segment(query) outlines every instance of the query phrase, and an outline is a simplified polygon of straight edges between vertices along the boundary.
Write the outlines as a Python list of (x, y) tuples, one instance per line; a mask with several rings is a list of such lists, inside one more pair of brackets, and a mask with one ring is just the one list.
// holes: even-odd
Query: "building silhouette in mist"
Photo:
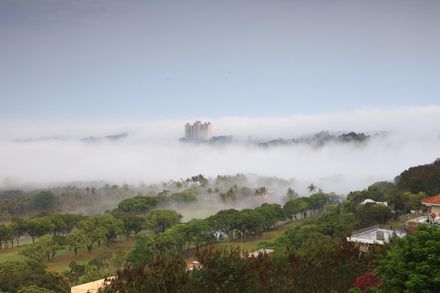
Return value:
[(212, 129), (212, 125), (210, 122), (206, 122), (202, 123), (201, 121), (197, 121), (192, 124), (186, 122), (185, 127), (185, 138), (186, 140), (197, 141), (201, 141), (206, 140), (211, 137)]

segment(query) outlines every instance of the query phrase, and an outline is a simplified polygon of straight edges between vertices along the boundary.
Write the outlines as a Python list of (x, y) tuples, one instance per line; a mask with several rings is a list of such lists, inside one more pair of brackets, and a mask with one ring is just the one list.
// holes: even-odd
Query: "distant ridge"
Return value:
[(201, 141), (193, 141), (183, 138), (179, 139), (180, 142), (201, 144), (220, 145), (236, 143), (242, 143), (259, 146), (260, 147), (266, 148), (278, 146), (284, 146), (305, 144), (316, 147), (324, 146), (329, 143), (349, 143), (364, 144), (374, 137), (386, 135), (386, 132), (381, 133), (369, 134), (362, 132), (338, 132), (334, 133), (327, 131), (322, 131), (312, 135), (293, 138), (280, 138), (268, 140), (253, 140), (241, 141), (231, 136), (215, 136), (207, 140)]
[(116, 141), (124, 139), (128, 137), (128, 133), (122, 133), (120, 134), (110, 135), (102, 137), (96, 137), (92, 136), (85, 138), (81, 139), (81, 141), (89, 143), (93, 143), (103, 141)]
[[(128, 137), (128, 133), (121, 133), (119, 134), (110, 135), (104, 136), (100, 136), (98, 137), (92, 136), (80, 139), (81, 142), (92, 143), (94, 143), (102, 141), (115, 141), (122, 140)], [(20, 139), (16, 139), (13, 141), (18, 142), (25, 143), (34, 142), (55, 141), (68, 141), (68, 139), (56, 136), (49, 136), (51, 137), (32, 138)]]
[(311, 136), (305, 136), (297, 138), (287, 139), (283, 139), (281, 138), (264, 142), (257, 143), (259, 146), (266, 147), (282, 145), (286, 145), (307, 144), (315, 146), (322, 146), (328, 143), (358, 143), (360, 144), (365, 143), (373, 137), (379, 134), (370, 135), (365, 133), (350, 132), (337, 134), (338, 133), (331, 133), (328, 131), (322, 131)]

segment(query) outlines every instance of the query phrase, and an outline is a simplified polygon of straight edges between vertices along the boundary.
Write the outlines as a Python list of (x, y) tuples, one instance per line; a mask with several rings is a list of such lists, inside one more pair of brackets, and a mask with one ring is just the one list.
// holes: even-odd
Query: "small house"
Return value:
[(372, 204), (376, 204), (386, 206), (388, 207), (388, 203), (387, 202), (383, 202), (375, 201), (371, 199), (366, 199), (360, 203), (362, 204), (360, 205)]
[(440, 194), (434, 196), (422, 199), (421, 202), (424, 206), (428, 207), (428, 211), (429, 219), (432, 222), (436, 223), (440, 223)]
[(270, 249), (263, 248), (258, 250), (257, 250), (248, 254), (248, 257), (257, 257), (262, 254), (269, 254), (274, 252), (274, 250)]
[(350, 237), (347, 237), (347, 241), (352, 242), (364, 244), (376, 244), (383, 245), (388, 242), (394, 237), (402, 238), (407, 235), (404, 231), (395, 229), (391, 229), (385, 226), (381, 225), (375, 225), (360, 230), (354, 231)]

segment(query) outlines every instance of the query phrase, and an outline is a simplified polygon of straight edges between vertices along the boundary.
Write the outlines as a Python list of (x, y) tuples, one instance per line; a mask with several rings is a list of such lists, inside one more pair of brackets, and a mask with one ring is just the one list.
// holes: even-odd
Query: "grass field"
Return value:
[[(107, 251), (115, 251), (119, 250), (127, 252), (134, 246), (134, 239), (124, 240), (126, 239), (121, 239), (111, 244), (108, 248), (105, 244), (100, 247), (95, 247), (90, 255), (85, 249), (79, 251), (77, 256), (75, 257), (72, 251), (65, 249), (58, 251), (57, 254), (52, 262), (46, 262), (46, 264), (50, 270), (61, 272), (67, 270), (69, 263), (73, 260), (80, 264), (86, 263), (95, 257)], [(274, 240), (288, 229), (296, 225), (299, 225), (310, 219), (303, 219), (301, 220), (293, 221), (284, 223), (278, 226), (273, 230), (262, 233), (261, 237), (244, 240), (242, 244), (240, 240), (236, 241), (222, 241), (215, 244), (216, 247), (224, 247), (231, 246), (235, 247), (239, 246), (246, 251), (252, 251), (256, 250), (259, 243)], [(23, 246), (0, 250), (0, 262), (24, 260), (27, 258), (18, 253), (23, 249)], [(190, 249), (183, 254), (187, 260), (192, 260), (195, 253), (195, 249)]]
[[(102, 244), (101, 247), (95, 247), (90, 255), (85, 249), (79, 251), (77, 256), (75, 258), (73, 251), (65, 249), (58, 251), (53, 261), (51, 262), (45, 262), (49, 269), (54, 271), (61, 272), (67, 270), (69, 263), (73, 260), (80, 264), (84, 264), (91, 260), (98, 255), (103, 253), (107, 251), (115, 251), (119, 250), (127, 252), (133, 247), (134, 243), (134, 239), (127, 240), (120, 240), (113, 243), (108, 247)], [(26, 257), (19, 254), (19, 253), (23, 248), (25, 246), (21, 246), (12, 248), (0, 250), (0, 262), (26, 260)]]
[(84, 264), (91, 260), (98, 255), (108, 251), (116, 251), (120, 250), (127, 253), (134, 245), (134, 239), (127, 240), (120, 240), (113, 243), (108, 247), (106, 245), (102, 245), (93, 249), (92, 253), (88, 254), (87, 250), (80, 250), (75, 258), (73, 251), (67, 250), (62, 250), (57, 253), (57, 255), (53, 261), (49, 263), (46, 263), (49, 269), (60, 272), (67, 270), (70, 262), (74, 260), (80, 264)]

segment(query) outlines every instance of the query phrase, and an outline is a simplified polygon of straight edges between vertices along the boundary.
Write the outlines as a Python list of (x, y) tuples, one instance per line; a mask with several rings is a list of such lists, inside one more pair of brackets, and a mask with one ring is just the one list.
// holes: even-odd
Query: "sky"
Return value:
[(388, 109), (440, 105), (440, 0), (335, 1), (319, 0), (225, 0), (221, 1), (199, 0), (124, 1), (108, 0), (0, 0), (0, 124), (19, 123), (29, 126), (35, 123), (106, 121), (119, 122), (154, 120), (235, 117), (288, 117), (292, 115), (323, 115), (379, 108)]

